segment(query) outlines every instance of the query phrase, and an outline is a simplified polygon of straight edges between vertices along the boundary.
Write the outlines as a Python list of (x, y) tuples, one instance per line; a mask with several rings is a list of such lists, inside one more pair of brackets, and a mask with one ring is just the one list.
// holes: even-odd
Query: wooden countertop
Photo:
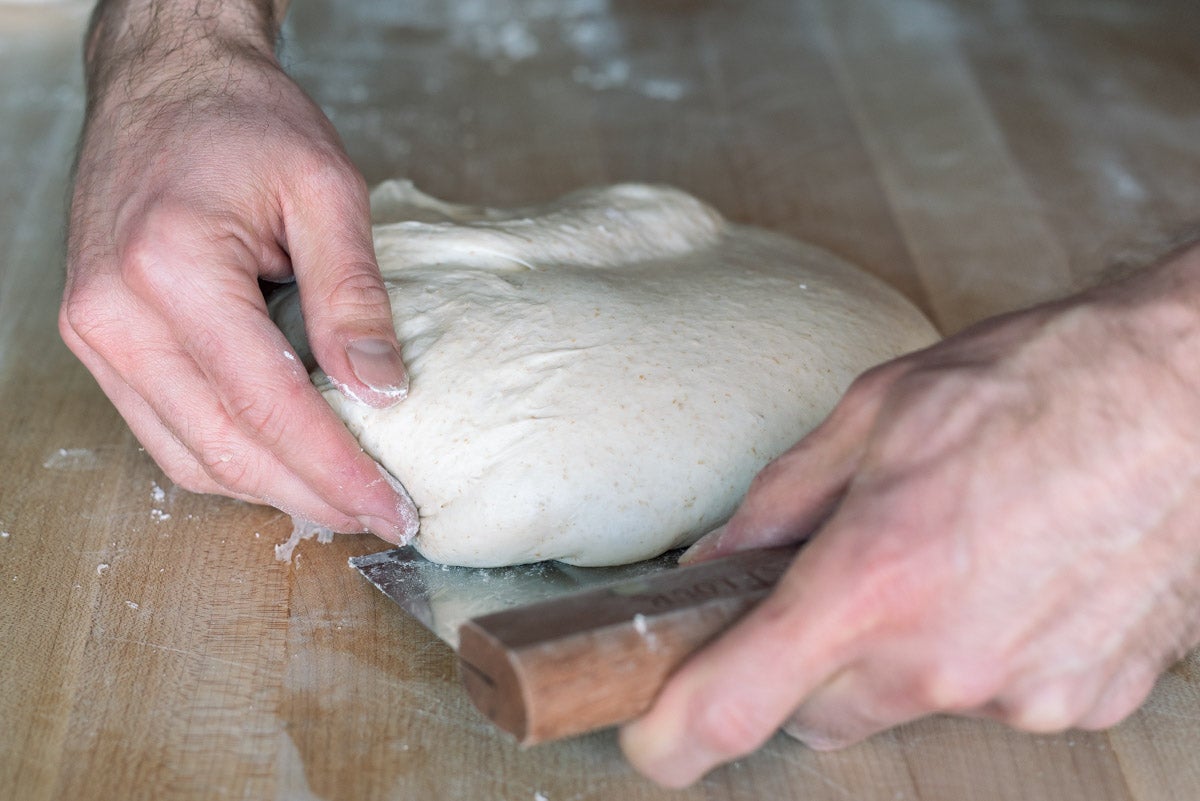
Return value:
[[(1027, 736), (985, 722), (924, 720), (843, 752), (817, 755), (783, 737), (683, 794), (663, 792), (631, 773), (609, 732), (522, 752), (482, 722), (459, 691), (450, 652), (346, 567), (347, 557), (381, 548), (370, 536), (345, 536), (326, 546), (304, 543), (294, 564), (276, 563), (271, 546), (290, 532), (289, 521), (272, 510), (176, 491), (147, 458), (94, 383), (58, 341), (53, 320), (61, 284), (63, 199), (81, 105), (77, 49), (85, 10), (69, 3), (0, 5), (0, 525), (0, 797), (18, 799), (499, 799), (521, 801), (692, 799), (1154, 800), (1200, 798), (1200, 663), (1194, 657), (1168, 673), (1142, 711), (1110, 733)], [(676, 184), (706, 199), (730, 216), (811, 240), (880, 274), (920, 303), (945, 330), (1064, 291), (1161, 252), (1200, 218), (1200, 6), (1192, 0), (1008, 0), (510, 0), (383, 3), (298, 2), (285, 49), (291, 70), (327, 108), (369, 180), (406, 175), (437, 197), (492, 204), (540, 200), (580, 186), (629, 179)]]

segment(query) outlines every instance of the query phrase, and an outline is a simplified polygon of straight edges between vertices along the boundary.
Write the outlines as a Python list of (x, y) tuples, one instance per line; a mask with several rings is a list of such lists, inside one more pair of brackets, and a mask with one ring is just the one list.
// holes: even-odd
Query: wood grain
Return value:
[[(57, 340), (54, 317), (61, 285), (63, 205), (81, 105), (78, 46), (85, 3), (0, 5), (0, 483), (0, 799), (499, 799), (521, 801), (784, 798), (949, 801), (971, 799), (1164, 801), (1200, 797), (1200, 662), (1194, 656), (1167, 674), (1140, 713), (1108, 733), (1028, 737), (988, 723), (942, 718), (920, 721), (840, 753), (815, 754), (782, 737), (682, 794), (660, 791), (630, 771), (609, 732), (522, 751), (478, 717), (458, 685), (452, 654), (346, 567), (346, 558), (379, 548), (369, 536), (340, 537), (328, 547), (305, 542), (292, 565), (275, 562), (271, 546), (289, 533), (290, 522), (272, 510), (176, 491), (148, 459), (97, 387)], [(1190, 0), (1008, 0), (654, 0), (516, 0), (379, 3), (296, 3), (285, 50), (289, 68), (328, 110), (369, 181), (405, 175), (434, 195), (471, 202), (541, 201), (580, 186), (629, 179), (679, 184), (739, 219), (807, 239), (865, 266), (908, 294), (949, 331), (1144, 262), (1196, 228), (1200, 201), (1200, 6)]]

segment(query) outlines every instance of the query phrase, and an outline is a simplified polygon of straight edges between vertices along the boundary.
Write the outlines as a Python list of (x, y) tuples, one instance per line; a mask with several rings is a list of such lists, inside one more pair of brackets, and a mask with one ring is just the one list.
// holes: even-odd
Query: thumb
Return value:
[(875, 368), (858, 378), (828, 417), (802, 440), (766, 466), (753, 480), (742, 503), (726, 524), (705, 535), (680, 557), (680, 564), (692, 564), (743, 550), (792, 544), (805, 539), (822, 524), (836, 508), (858, 467), (881, 406), (892, 383), (904, 368), (898, 361)]
[(305, 193), (304, 202), (292, 210), (286, 234), (310, 345), (317, 362), (343, 394), (377, 408), (393, 405), (408, 395), (408, 377), (397, 340), (389, 297), (376, 261), (371, 230), (366, 186), (351, 166), (349, 175), (339, 175), (319, 191)]
[(748, 549), (772, 547), (796, 543), (808, 537), (835, 508), (857, 461), (857, 454), (852, 443), (843, 441), (825, 449), (810, 436), (767, 465), (755, 478), (742, 503), (728, 522), (707, 534), (678, 558), (681, 565), (693, 564)]

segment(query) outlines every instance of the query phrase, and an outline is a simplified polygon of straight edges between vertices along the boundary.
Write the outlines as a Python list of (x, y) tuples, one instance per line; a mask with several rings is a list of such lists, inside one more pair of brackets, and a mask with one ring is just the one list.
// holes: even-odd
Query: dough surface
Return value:
[[(624, 185), (578, 192), (542, 207), (500, 211), (441, 203), (403, 182), (386, 182), (372, 193), (374, 236), (411, 382), (410, 397), (390, 409), (378, 410), (344, 396), (318, 372), (317, 386), (366, 449), (406, 486), (421, 512), (421, 530), (413, 544), (432, 561), (484, 567), (556, 559), (580, 566), (634, 562), (693, 541), (730, 516), (758, 470), (823, 420), (855, 376), (870, 366), (933, 342), (938, 336), (927, 320), (894, 289), (823, 251), (769, 232), (732, 224), (690, 195), (663, 187)], [(273, 303), (273, 315), (302, 352), (303, 326), (294, 292)]]

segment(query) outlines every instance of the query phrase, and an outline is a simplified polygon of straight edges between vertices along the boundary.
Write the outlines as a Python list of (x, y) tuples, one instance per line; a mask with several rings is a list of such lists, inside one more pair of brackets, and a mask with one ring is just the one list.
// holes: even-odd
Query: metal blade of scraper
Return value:
[(459, 646), (459, 629), (467, 621), (501, 611), (528, 606), (593, 588), (642, 577), (674, 568), (680, 551), (673, 551), (650, 560), (622, 566), (581, 568), (557, 562), (544, 562), (508, 567), (483, 569), (448, 566), (429, 561), (408, 546), (383, 552), (352, 558), (348, 562), (381, 591), (456, 651)]
[(471, 700), (495, 725), (516, 737), (522, 745), (531, 745), (622, 723), (644, 713), (669, 675), (684, 659), (766, 597), (792, 560), (794, 547), (746, 551), (688, 567), (677, 567), (674, 552), (646, 562), (614, 568), (579, 568), (551, 562), (492, 569), (447, 567), (429, 562), (407, 548), (351, 559), (349, 564), (458, 652), (463, 683)]

